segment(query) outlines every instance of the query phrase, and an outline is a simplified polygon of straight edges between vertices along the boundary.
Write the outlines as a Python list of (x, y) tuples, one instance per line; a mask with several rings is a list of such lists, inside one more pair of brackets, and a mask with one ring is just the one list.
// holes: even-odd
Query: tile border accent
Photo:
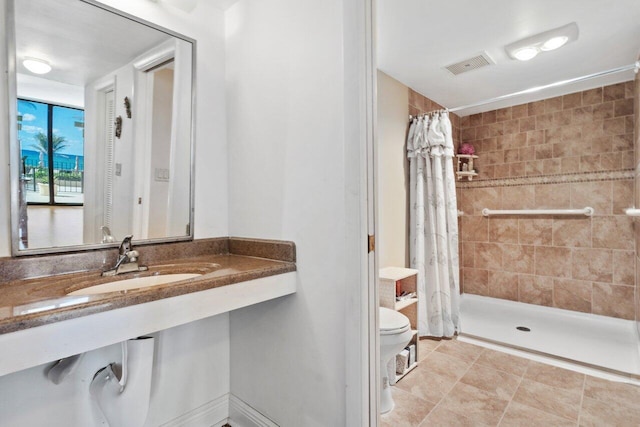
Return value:
[(568, 174), (544, 175), (523, 177), (517, 177), (459, 182), (455, 183), (457, 189), (477, 188), (515, 186), (566, 183), (604, 181), (635, 179), (635, 169), (623, 169), (625, 170), (589, 172)]

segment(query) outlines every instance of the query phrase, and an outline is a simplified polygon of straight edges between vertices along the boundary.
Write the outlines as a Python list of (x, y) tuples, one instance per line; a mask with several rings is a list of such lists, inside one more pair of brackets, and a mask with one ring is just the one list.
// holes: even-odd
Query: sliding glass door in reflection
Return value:
[(84, 110), (23, 99), (18, 99), (18, 138), (20, 143), (22, 176), (24, 187), (24, 194), (27, 204), (72, 205), (83, 205), (84, 199), (83, 189), (84, 175)]

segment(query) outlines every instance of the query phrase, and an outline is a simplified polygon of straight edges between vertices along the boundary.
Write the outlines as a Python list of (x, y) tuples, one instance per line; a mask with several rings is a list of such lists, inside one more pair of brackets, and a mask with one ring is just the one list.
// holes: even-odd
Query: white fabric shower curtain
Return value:
[(459, 330), (459, 296), (458, 222), (454, 172), (452, 159), (454, 155), (451, 124), (447, 111), (414, 119), (410, 127), (407, 143), (407, 153), (410, 163), (410, 250), (411, 268), (419, 270), (417, 286), (418, 298), (418, 332), (420, 336), (451, 337)]

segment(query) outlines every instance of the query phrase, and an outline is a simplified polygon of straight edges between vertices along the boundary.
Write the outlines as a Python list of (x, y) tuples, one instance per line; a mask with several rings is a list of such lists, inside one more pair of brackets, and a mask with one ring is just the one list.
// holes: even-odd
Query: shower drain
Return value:
[(531, 330), (530, 328), (523, 326), (520, 326), (516, 327), (517, 330), (526, 332), (530, 332)]

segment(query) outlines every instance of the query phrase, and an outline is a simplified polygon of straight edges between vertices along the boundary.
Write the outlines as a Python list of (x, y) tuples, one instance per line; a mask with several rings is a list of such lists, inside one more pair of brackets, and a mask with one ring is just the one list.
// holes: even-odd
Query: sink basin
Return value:
[(72, 296), (85, 295), (92, 295), (113, 292), (130, 290), (156, 286), (160, 285), (189, 279), (201, 276), (203, 274), (195, 273), (185, 273), (181, 274), (167, 274), (133, 278), (122, 280), (117, 280), (97, 285), (91, 286), (74, 291), (67, 294)]

